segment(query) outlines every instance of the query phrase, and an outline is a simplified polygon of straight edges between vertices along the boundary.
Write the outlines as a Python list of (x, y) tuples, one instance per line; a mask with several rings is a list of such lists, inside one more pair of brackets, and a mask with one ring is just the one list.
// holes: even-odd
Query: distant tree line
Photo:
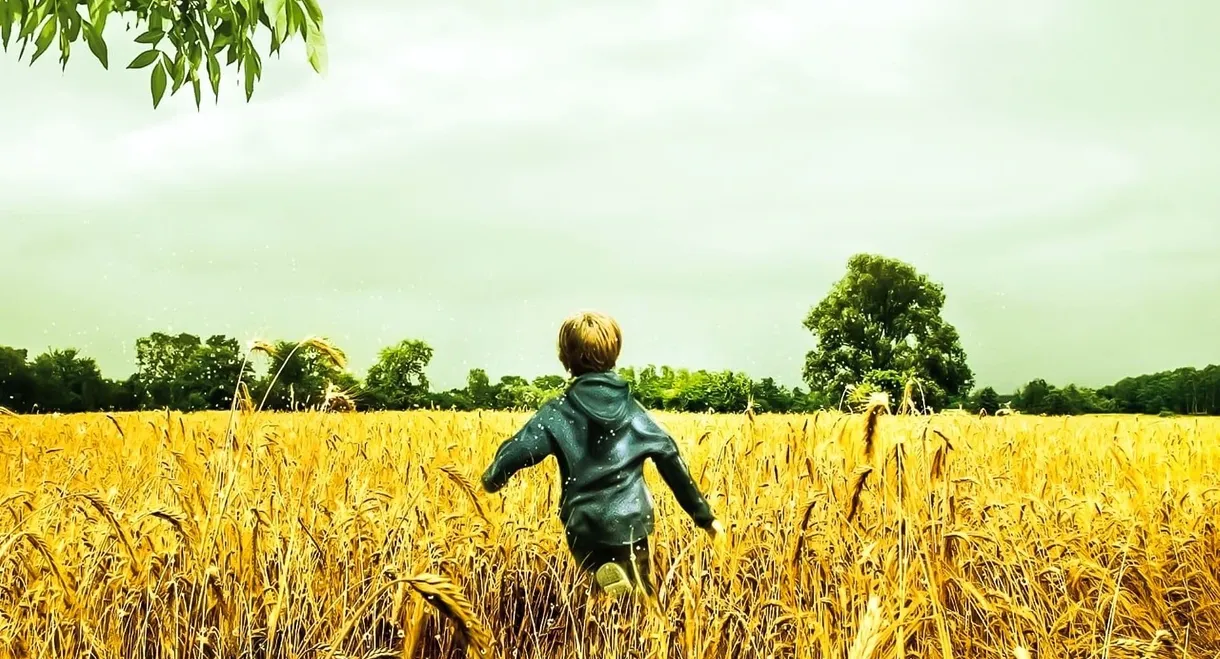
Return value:
[[(121, 381), (104, 377), (94, 360), (73, 349), (52, 349), (30, 359), (26, 350), (0, 346), (0, 405), (16, 413), (114, 411), (168, 409), (191, 411), (230, 409), (236, 396), (244, 396), (265, 410), (287, 410), (323, 407), (332, 396), (346, 398), (359, 410), (396, 410), (429, 408), (463, 410), (531, 410), (563, 392), (568, 382), (561, 374), (528, 378), (508, 374), (493, 382), (484, 369), (470, 369), (464, 387), (433, 391), (425, 374), (434, 352), (424, 341), (407, 340), (383, 350), (363, 380), (356, 377), (322, 349), (289, 341), (266, 344), (255, 358), (234, 337), (155, 333), (136, 341), (137, 369)], [(993, 415), (1004, 408), (1029, 414), (1070, 415), (1097, 413), (1188, 414), (1220, 415), (1220, 366), (1186, 368), (1129, 378), (1096, 390), (1070, 385), (1058, 388), (1038, 378), (1008, 396), (986, 387), (948, 403), (952, 406)], [(756, 380), (741, 372), (679, 369), (652, 365), (641, 368), (625, 367), (618, 370), (644, 406), (656, 410), (699, 412), (741, 412), (749, 408), (759, 413), (805, 413), (842, 406), (845, 398), (785, 386), (768, 377)]]
[(1220, 415), (1220, 365), (1211, 365), (1201, 369), (1188, 367), (1151, 374), (1125, 378), (1114, 384), (1094, 390), (1070, 385), (1060, 389), (1040, 379), (1028, 383), (1014, 397), (1013, 406), (1024, 411), (1052, 415), (1101, 413), (1117, 413), (1197, 415)]
[[(382, 350), (362, 380), (343, 368), (340, 359), (314, 345), (286, 341), (264, 344), (260, 350), (244, 350), (236, 339), (225, 336), (200, 337), (186, 333), (154, 333), (136, 340), (136, 371), (121, 381), (104, 377), (94, 360), (73, 349), (51, 350), (30, 359), (26, 350), (0, 346), (0, 405), (19, 413), (170, 409), (192, 411), (229, 409), (237, 396), (245, 395), (257, 407), (276, 411), (320, 407), (337, 396), (351, 401), (358, 410), (397, 410), (427, 408), (474, 410), (532, 409), (563, 392), (569, 381), (557, 373), (530, 378), (507, 374), (494, 383), (483, 368), (469, 370), (465, 387), (433, 391), (425, 373), (434, 353), (424, 341), (406, 340)], [(639, 401), (653, 409), (684, 411), (742, 412), (750, 405), (758, 412), (805, 412), (828, 407), (829, 400), (796, 388), (790, 389), (767, 377), (756, 382), (745, 374), (649, 366), (641, 369), (623, 368), (617, 372), (631, 384)]]
[[(898, 410), (921, 412), (955, 408), (990, 414), (1015, 411), (1051, 415), (1098, 413), (1220, 414), (1220, 367), (1188, 368), (1130, 378), (1097, 390), (1070, 385), (1059, 389), (1038, 378), (1007, 397), (988, 387), (977, 390), (957, 330), (940, 315), (946, 299), (942, 287), (904, 262), (878, 255), (858, 254), (848, 260), (845, 274), (803, 320), (816, 343), (803, 360), (802, 378), (806, 388), (787, 388), (771, 378), (756, 380), (741, 372), (676, 369), (667, 366), (619, 369), (643, 405), (651, 409), (681, 411), (800, 413), (855, 404), (884, 393)], [(30, 359), (25, 350), (0, 347), (0, 405), (18, 412), (81, 412), (99, 410), (176, 409), (186, 411), (228, 408), (235, 403), (257, 409), (288, 410), (316, 407), (328, 409), (533, 409), (563, 392), (567, 382), (560, 374), (527, 378), (507, 374), (494, 383), (483, 369), (471, 369), (464, 387), (435, 392), (425, 374), (434, 352), (424, 341), (409, 339), (382, 350), (362, 381), (348, 371), (342, 352), (324, 340), (257, 342), (246, 349), (231, 337), (154, 333), (136, 341), (136, 371), (125, 380), (104, 379), (95, 362), (73, 349), (52, 350)]]

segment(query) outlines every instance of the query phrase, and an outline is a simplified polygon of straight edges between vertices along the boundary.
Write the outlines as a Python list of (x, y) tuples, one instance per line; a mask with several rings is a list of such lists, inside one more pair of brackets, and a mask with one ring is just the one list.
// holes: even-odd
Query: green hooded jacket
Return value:
[(628, 384), (613, 372), (596, 372), (578, 376), (563, 395), (546, 403), (518, 432), (500, 447), (481, 481), (488, 493), (502, 489), (517, 471), (536, 465), (552, 455), (556, 458), (562, 482), (559, 516), (564, 525), (569, 547), (596, 545), (626, 545), (647, 538), (654, 530), (653, 501), (643, 477), (643, 463), (650, 458), (684, 510), (700, 528), (709, 529), (715, 519), (703, 495), (699, 491), (671, 436), (660, 427), (633, 397)]

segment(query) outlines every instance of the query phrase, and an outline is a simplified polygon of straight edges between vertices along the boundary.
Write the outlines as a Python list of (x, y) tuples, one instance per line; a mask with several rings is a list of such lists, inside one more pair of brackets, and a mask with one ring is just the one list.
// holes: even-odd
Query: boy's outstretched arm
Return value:
[(498, 450), (494, 459), (482, 477), (482, 483), (485, 491), (493, 493), (502, 489), (516, 472), (538, 464), (551, 454), (552, 446), (548, 433), (542, 423), (535, 419), (532, 419), (512, 437), (503, 443)]
[(719, 530), (719, 525), (705, 498), (694, 482), (692, 476), (673, 439), (666, 432), (663, 450), (652, 457), (659, 473), (672, 491), (683, 509), (692, 519), (698, 527), (710, 532)]

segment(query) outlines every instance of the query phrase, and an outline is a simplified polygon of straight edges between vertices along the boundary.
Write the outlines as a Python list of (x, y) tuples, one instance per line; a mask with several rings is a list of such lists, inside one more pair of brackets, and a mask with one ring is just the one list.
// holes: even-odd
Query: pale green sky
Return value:
[(429, 374), (438, 386), (458, 385), (469, 367), (482, 366), (492, 375), (558, 372), (553, 339), (561, 317), (584, 306), (611, 311), (625, 326), (624, 363), (738, 369), (795, 385), (810, 339), (800, 322), (857, 251), (874, 251), (908, 260), (947, 288), (947, 318), (958, 327), (978, 380), (1007, 392), (1033, 377), (1098, 386), (1130, 374), (1220, 361), (1220, 185), (1220, 4), (1214, 0), (1028, 0), (1017, 4), (964, 0), (803, 0), (788, 2), (548, 2), (511, 10), (485, 0), (404, 2), (325, 1), (331, 68), (325, 79), (312, 73), (298, 44), (267, 66), (253, 103), (240, 98), (239, 76), (229, 71), (219, 104), (196, 112), (188, 90), (152, 111), (146, 72), (122, 69), (137, 49), (112, 21), (112, 70), (105, 73), (80, 44), (65, 75), (50, 54), (31, 69), (11, 52), (0, 60), (0, 277), (5, 295), (0, 343), (32, 349), (79, 346), (114, 377), (132, 371), (135, 338), (156, 330), (290, 338), (316, 333), (336, 338), (363, 372), (380, 347), (406, 337), (426, 339), (437, 351)]

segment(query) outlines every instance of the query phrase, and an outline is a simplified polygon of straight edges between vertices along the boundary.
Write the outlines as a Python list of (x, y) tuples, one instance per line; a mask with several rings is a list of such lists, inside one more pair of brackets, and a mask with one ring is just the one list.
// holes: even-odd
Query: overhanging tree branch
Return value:
[(6, 51), (19, 44), (18, 61), (24, 59), (28, 50), (31, 66), (57, 43), (61, 68), (66, 69), (73, 45), (83, 41), (103, 68), (109, 69), (109, 48), (105, 38), (105, 28), (112, 15), (128, 19), (127, 31), (142, 30), (134, 42), (148, 47), (127, 65), (127, 69), (150, 69), (150, 91), (154, 108), (159, 106), (168, 88), (171, 96), (190, 83), (198, 110), (202, 99), (202, 73), (218, 103), (220, 81), (225, 66), (234, 66), (243, 75), (247, 103), (262, 75), (262, 56), (253, 41), (264, 30), (271, 36), (267, 54), (279, 54), (283, 44), (295, 37), (304, 40), (307, 59), (316, 72), (324, 75), (327, 65), (327, 47), (323, 27), (323, 15), (317, 0), (0, 0), (0, 43)]

